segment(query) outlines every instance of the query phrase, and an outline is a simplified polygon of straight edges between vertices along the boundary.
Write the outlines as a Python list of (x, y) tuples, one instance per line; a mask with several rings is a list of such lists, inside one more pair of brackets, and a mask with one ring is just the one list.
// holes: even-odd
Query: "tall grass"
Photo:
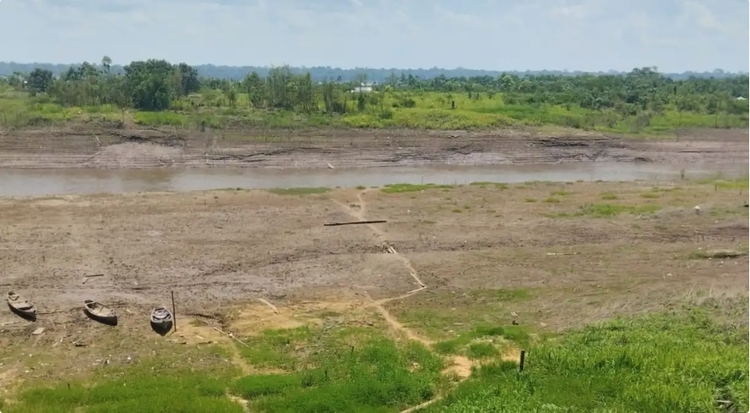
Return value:
[(515, 364), (500, 362), (486, 364), (477, 370), (476, 374), (445, 399), (424, 411), (461, 413), (478, 412), (613, 412), (677, 412), (748, 411), (748, 347), (747, 324), (718, 324), (703, 311), (695, 310), (686, 315), (658, 315), (635, 320), (620, 319), (598, 326), (592, 326), (568, 334), (556, 341), (548, 341), (530, 349), (525, 372), (519, 373)]

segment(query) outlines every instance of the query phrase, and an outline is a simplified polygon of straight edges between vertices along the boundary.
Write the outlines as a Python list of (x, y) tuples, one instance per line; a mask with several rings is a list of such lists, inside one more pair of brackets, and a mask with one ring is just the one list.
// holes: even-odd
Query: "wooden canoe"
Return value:
[(173, 321), (173, 316), (170, 310), (164, 306), (160, 306), (153, 309), (151, 315), (151, 322), (152, 324), (166, 327), (169, 324), (170, 328)]
[(7, 293), (7, 302), (11, 310), (11, 311), (24, 318), (34, 320), (36, 319), (36, 309), (34, 305), (22, 296), (12, 291)]
[(95, 320), (105, 324), (113, 325), (117, 325), (117, 316), (115, 310), (107, 306), (95, 301), (91, 300), (84, 300), (84, 311), (86, 315)]

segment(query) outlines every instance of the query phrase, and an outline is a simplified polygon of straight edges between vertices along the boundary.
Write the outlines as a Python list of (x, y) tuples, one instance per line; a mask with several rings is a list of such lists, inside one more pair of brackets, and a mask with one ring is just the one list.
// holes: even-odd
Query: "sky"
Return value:
[(197, 65), (206, 63), (235, 66), (267, 66), (271, 65), (394, 68), (465, 68), (495, 70), (579, 70), (590, 71), (629, 70), (635, 67), (656, 66), (661, 72), (706, 71), (717, 69), (748, 72), (748, 0), (0, 0), (0, 61), (59, 63), (98, 62), (107, 54), (116, 65), (152, 58)]

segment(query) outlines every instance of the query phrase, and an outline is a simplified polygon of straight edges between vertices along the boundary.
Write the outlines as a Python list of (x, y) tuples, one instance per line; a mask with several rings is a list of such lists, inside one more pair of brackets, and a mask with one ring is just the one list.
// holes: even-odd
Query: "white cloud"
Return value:
[(735, 71), (748, 69), (748, 2), (743, 0), (635, 0), (624, 2), (597, 0), (478, 0), (469, 3), (457, 0), (253, 0), (158, 0), (1, 0), (0, 5), (0, 59), (28, 62), (33, 61), (57, 62), (96, 61), (109, 54), (118, 64), (151, 57), (179, 61), (233, 65), (268, 65), (272, 64), (391, 67), (467, 67), (506, 70), (542, 69), (627, 70), (633, 67), (655, 66), (668, 71), (727, 69)]

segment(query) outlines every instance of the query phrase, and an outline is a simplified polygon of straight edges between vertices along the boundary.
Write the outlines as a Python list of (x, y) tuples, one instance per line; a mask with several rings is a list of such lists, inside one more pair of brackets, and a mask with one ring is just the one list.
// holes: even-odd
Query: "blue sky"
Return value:
[(191, 64), (211, 63), (219, 65), (270, 65), (409, 68), (456, 67), (497, 70), (628, 70), (634, 67), (657, 66), (660, 71), (711, 70), (748, 71), (748, 0), (312, 0), (0, 0), (0, 61), (66, 63), (100, 60), (106, 54), (117, 64), (148, 58), (163, 58), (173, 62), (184, 61)]

